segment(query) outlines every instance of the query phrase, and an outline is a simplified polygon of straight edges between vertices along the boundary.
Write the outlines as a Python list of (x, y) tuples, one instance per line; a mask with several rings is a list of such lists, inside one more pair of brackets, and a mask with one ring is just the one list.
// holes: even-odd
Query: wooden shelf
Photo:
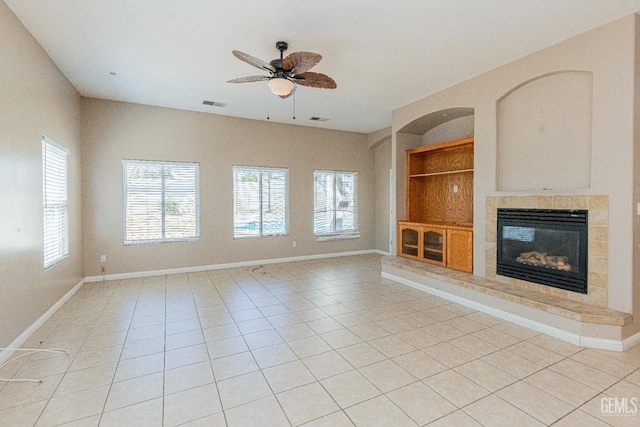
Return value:
[(475, 170), (473, 169), (466, 169), (462, 170), (456, 170), (440, 172), (429, 173), (425, 173), (410, 175), (410, 178), (426, 177), (443, 175), (447, 175), (461, 173), (472, 172)]
[(406, 169), (406, 221), (422, 223), (468, 224), (473, 223), (473, 184), (474, 170), (473, 137), (456, 140), (407, 150)]
[(418, 249), (418, 245), (403, 243), (402, 246), (408, 248), (413, 248)]
[[(471, 272), (473, 267), (473, 223), (474, 175), (474, 137), (468, 137), (460, 139), (406, 150), (406, 220), (398, 223), (398, 245), (399, 255), (425, 262), (465, 271)], [(416, 243), (416, 235), (418, 239), (418, 246), (404, 243)]]

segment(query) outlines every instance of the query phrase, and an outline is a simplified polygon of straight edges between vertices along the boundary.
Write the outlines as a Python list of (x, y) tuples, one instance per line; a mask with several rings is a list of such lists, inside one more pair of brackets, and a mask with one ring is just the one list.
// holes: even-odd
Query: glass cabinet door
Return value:
[(401, 252), (402, 254), (414, 257), (418, 257), (419, 253), (419, 234), (416, 229), (408, 228), (402, 228), (401, 231)]
[(434, 261), (437, 263), (443, 263), (444, 259), (443, 257), (444, 251), (444, 230), (434, 229), (423, 229), (423, 253), (422, 255), (424, 259)]

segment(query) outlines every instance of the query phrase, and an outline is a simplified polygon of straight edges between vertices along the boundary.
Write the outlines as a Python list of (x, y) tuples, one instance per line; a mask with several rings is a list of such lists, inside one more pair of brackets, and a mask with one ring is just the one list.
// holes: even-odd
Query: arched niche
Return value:
[(395, 188), (396, 214), (396, 219), (406, 219), (406, 150), (426, 145), (463, 138), (474, 135), (474, 108), (466, 107), (454, 107), (433, 112), (420, 117), (405, 125), (396, 132), (395, 149), (396, 160), (395, 165), (395, 174), (396, 184)]
[(560, 190), (590, 188), (591, 181), (592, 107), (592, 73), (581, 71), (564, 71), (538, 77), (514, 88), (497, 102), (497, 152), (497, 189), (503, 191)]
[[(398, 132), (399, 134), (412, 135), (409, 139), (415, 141), (414, 144), (422, 145), (426, 145), (443, 141), (457, 139), (473, 135), (474, 119), (474, 109), (467, 107), (456, 107), (453, 108), (441, 110), (427, 114), (414, 120), (403, 127)], [(415, 138), (418, 135), (419, 139)]]

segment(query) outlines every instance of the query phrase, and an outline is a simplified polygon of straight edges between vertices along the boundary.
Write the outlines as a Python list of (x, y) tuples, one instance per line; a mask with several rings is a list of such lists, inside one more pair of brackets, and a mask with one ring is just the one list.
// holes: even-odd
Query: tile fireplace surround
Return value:
[[(608, 196), (600, 195), (586, 195), (584, 196), (505, 196), (487, 197), (486, 202), (485, 240), (486, 256), (486, 277), (497, 280), (529, 290), (533, 290), (566, 299), (606, 308), (608, 304)], [(548, 209), (588, 209), (588, 294), (582, 294), (516, 279), (504, 277), (496, 274), (497, 208)]]

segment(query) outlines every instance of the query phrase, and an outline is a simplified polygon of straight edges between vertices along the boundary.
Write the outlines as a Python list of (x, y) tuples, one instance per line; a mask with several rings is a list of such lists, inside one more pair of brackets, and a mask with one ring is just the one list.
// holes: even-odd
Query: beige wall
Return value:
[[(0, 191), (3, 207), (0, 220), (0, 347), (7, 346), (31, 325), (66, 293), (83, 279), (82, 248), (80, 108), (80, 97), (74, 88), (4, 3), (0, 2)], [(70, 257), (44, 272), (43, 265), (42, 155), (42, 134), (47, 136), (69, 150), (69, 199)]]
[[(631, 210), (634, 211), (640, 201), (640, 19), (636, 19), (635, 62), (634, 109), (633, 119), (634, 121), (634, 133), (633, 156), (634, 167), (633, 190), (633, 201), (634, 205)], [(635, 285), (633, 287), (633, 313), (637, 315), (640, 311), (640, 215), (637, 215), (637, 209), (633, 217), (633, 275), (632, 280)], [(640, 331), (640, 324), (634, 323), (636, 331)]]
[[(107, 255), (106, 274), (112, 274), (197, 266), (375, 249), (375, 178), (374, 151), (367, 148), (367, 135), (250, 120), (102, 100), (83, 98), (82, 111), (84, 186), (84, 212), (85, 276), (101, 275), (100, 254)], [(187, 161), (200, 163), (200, 240), (196, 242), (123, 246), (122, 183), (122, 159)], [(289, 168), (289, 202), (290, 236), (233, 240), (233, 203), (232, 165), (283, 167)], [(359, 228), (362, 238), (319, 243), (313, 232), (313, 169), (349, 171), (358, 172)]]
[(390, 229), (389, 225), (390, 219), (390, 170), (392, 165), (391, 158), (391, 138), (386, 139), (375, 148), (375, 178), (376, 182), (375, 191), (376, 232), (375, 230), (376, 242), (376, 249), (385, 252), (390, 252)]
[[(593, 72), (592, 151), (591, 188), (570, 191), (578, 195), (609, 195), (609, 307), (631, 313), (632, 307), (634, 250), (632, 232), (634, 205), (633, 187), (634, 179), (633, 159), (634, 149), (634, 67), (637, 15), (632, 15), (565, 41), (394, 111), (393, 116), (393, 149), (399, 148), (404, 137), (396, 131), (424, 115), (458, 106), (474, 107), (475, 128), (474, 274), (482, 276), (485, 270), (485, 201), (487, 196), (516, 194), (537, 196), (537, 192), (501, 192), (496, 190), (497, 127), (496, 102), (506, 94), (523, 83), (547, 74), (568, 70)], [(394, 164), (397, 171), (396, 179), (400, 181), (404, 172), (403, 158), (397, 158)], [(404, 202), (403, 187), (398, 185), (398, 207)], [(543, 195), (569, 194), (565, 192), (550, 190)], [(636, 316), (636, 322), (640, 322), (640, 316)]]

